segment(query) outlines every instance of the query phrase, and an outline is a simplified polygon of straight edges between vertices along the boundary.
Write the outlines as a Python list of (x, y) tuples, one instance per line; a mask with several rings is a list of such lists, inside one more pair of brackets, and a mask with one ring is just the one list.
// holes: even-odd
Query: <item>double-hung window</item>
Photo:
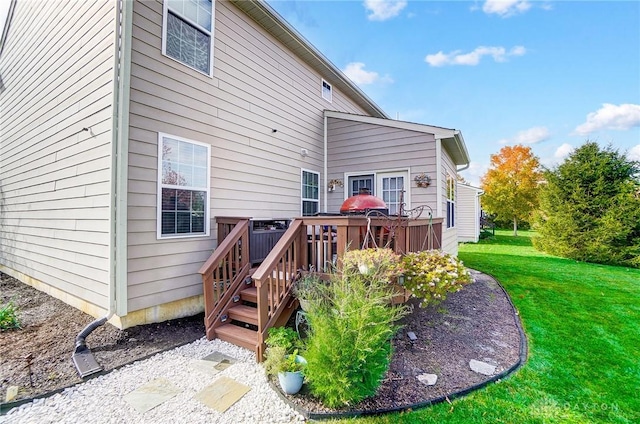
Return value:
[(455, 201), (456, 185), (456, 181), (454, 177), (447, 173), (446, 184), (447, 182), (447, 192), (446, 209), (447, 207), (446, 216), (446, 228), (451, 228), (455, 226)]
[(209, 191), (210, 169), (210, 145), (160, 133), (158, 141), (159, 146), (158, 181), (158, 225), (157, 234), (158, 238), (166, 238), (180, 236), (209, 235)]
[(163, 34), (162, 47), (164, 54), (185, 64), (207, 75), (212, 75), (213, 37), (213, 21), (214, 9), (212, 0), (164, 0)]
[(301, 181), (301, 192), (302, 216), (312, 216), (319, 212), (319, 180), (320, 174), (312, 171), (302, 170)]

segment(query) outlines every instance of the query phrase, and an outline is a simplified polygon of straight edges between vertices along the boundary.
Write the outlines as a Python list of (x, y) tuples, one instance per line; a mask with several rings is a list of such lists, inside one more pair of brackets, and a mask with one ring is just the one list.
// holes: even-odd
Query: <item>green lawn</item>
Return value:
[(469, 423), (492, 422), (517, 423), (603, 423), (640, 423), (640, 270), (583, 263), (538, 253), (531, 245), (531, 233), (521, 232), (519, 237), (512, 237), (509, 232), (497, 232), (495, 237), (477, 244), (461, 245), (459, 255), (468, 267), (493, 275), (509, 293), (521, 317), (529, 344), (529, 355), (525, 365), (505, 380), (447, 404), (442, 404), (412, 412), (342, 421), (362, 423), (412, 423), (435, 422)]

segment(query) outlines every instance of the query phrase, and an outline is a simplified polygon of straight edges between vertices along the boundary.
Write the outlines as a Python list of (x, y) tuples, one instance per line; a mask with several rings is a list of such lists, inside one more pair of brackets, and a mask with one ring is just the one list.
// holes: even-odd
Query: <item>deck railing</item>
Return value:
[(220, 323), (219, 316), (232, 301), (234, 297), (242, 286), (242, 282), (249, 273), (249, 235), (248, 230), (249, 222), (248, 218), (218, 218), (218, 230), (219, 244), (207, 261), (203, 264), (199, 271), (202, 276), (205, 307), (205, 326), (208, 340), (214, 338), (215, 329)]
[(376, 247), (387, 247), (401, 253), (441, 248), (442, 219), (407, 220), (400, 218), (350, 216), (318, 217), (296, 218), (252, 276), (257, 289), (258, 316), (258, 354), (262, 355), (268, 330), (291, 300), (291, 290), (296, 276), (299, 270), (313, 270), (317, 272), (327, 272), (340, 267), (339, 261), (346, 250)]

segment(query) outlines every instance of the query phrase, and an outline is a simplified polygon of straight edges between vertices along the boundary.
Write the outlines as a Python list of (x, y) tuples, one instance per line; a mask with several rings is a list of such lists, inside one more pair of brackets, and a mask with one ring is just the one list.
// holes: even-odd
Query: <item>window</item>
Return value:
[(209, 235), (209, 190), (210, 168), (210, 146), (208, 145), (160, 133), (158, 143), (159, 147), (158, 176), (158, 238), (163, 238), (179, 236)]
[(352, 176), (348, 178), (349, 184), (349, 190), (348, 195), (351, 196), (359, 194), (361, 189), (367, 189), (371, 195), (374, 193), (374, 175), (370, 175)]
[(405, 179), (404, 175), (393, 175), (385, 176), (379, 175), (379, 197), (381, 197), (386, 204), (390, 215), (396, 215), (400, 213), (401, 209), (401, 204), (405, 202), (404, 195), (404, 183)]
[(319, 173), (311, 171), (302, 170), (301, 186), (302, 212), (302, 216), (311, 216), (317, 214), (319, 211)]
[(163, 30), (163, 54), (164, 54), (208, 75), (212, 75), (213, 36), (212, 26), (214, 9), (212, 0), (165, 0)]
[(326, 100), (330, 102), (332, 102), (332, 88), (330, 84), (326, 81), (322, 79), (322, 97)]
[(456, 182), (455, 178), (448, 174), (447, 175), (446, 181), (447, 185), (447, 197), (446, 206), (447, 210), (446, 215), (446, 228), (451, 228), (455, 226), (455, 200)]

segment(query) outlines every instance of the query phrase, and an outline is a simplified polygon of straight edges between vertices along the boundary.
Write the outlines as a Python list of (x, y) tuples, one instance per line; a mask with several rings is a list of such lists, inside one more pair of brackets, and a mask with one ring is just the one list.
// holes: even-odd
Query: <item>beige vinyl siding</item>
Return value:
[[(161, 54), (162, 15), (163, 9), (160, 0), (134, 3), (131, 81), (128, 222), (129, 231), (128, 264), (128, 308), (129, 312), (203, 293), (201, 279), (197, 271), (216, 246), (215, 216), (251, 216), (257, 218), (287, 218), (301, 215), (300, 168), (323, 172), (323, 109), (328, 108), (363, 114), (359, 107), (334, 88), (332, 105), (321, 97), (321, 75), (314, 71), (229, 2), (215, 1), (214, 48), (214, 74), (211, 78)], [(157, 171), (157, 143), (158, 131), (211, 145), (211, 186), (210, 203), (211, 236), (156, 240)], [(308, 150), (308, 157), (300, 155), (301, 149)]]
[(108, 295), (110, 252), (111, 130), (115, 24), (115, 2), (26, 2), (18, 1), (0, 62), (0, 74), (5, 89), (0, 93), (2, 108), (0, 115), (0, 262), (4, 271), (28, 281), (37, 281), (39, 287), (78, 306), (86, 302), (101, 310), (108, 308)]
[(458, 213), (459, 209), (457, 191), (456, 189), (455, 206), (454, 228), (446, 228), (447, 194), (447, 175), (451, 175), (455, 179), (457, 175), (456, 166), (444, 147), (442, 150), (442, 173), (440, 181), (442, 188), (442, 209), (439, 216), (444, 217), (442, 228), (442, 250), (457, 256), (458, 248), (457, 230), (459, 214)]
[(457, 223), (458, 242), (477, 242), (479, 238), (479, 224), (480, 212), (478, 194), (479, 190), (473, 187), (462, 184), (457, 184), (457, 191), (458, 196), (457, 205), (457, 210), (458, 216)]
[(328, 118), (328, 180), (338, 179), (343, 181), (345, 187), (336, 187), (334, 191), (328, 194), (328, 212), (338, 212), (348, 190), (348, 182), (344, 174), (367, 173), (410, 169), (408, 191), (411, 195), (410, 206), (429, 205), (435, 208), (436, 192), (435, 185), (425, 188), (418, 188), (412, 179), (422, 171), (434, 179), (436, 170), (436, 154), (434, 136), (430, 134), (361, 122), (332, 118)]

